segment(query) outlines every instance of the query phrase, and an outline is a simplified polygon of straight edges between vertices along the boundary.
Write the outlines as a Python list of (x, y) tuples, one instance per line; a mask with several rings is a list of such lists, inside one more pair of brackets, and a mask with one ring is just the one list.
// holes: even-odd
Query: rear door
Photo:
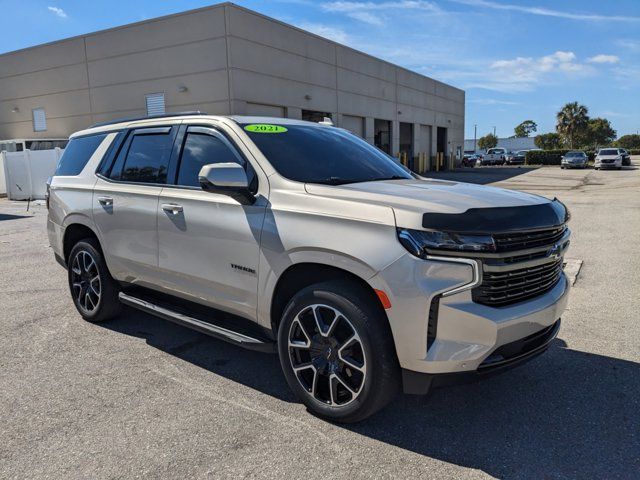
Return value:
[(171, 161), (173, 146), (178, 130), (178, 126), (139, 128), (130, 130), (111, 164), (102, 171), (94, 188), (93, 201), (93, 212), (108, 266), (111, 273), (116, 279), (133, 283), (145, 283), (152, 282), (158, 267), (157, 211), (159, 194), (166, 183)]
[[(183, 297), (212, 306), (249, 318), (255, 318), (257, 305), (257, 290), (260, 234), (267, 204), (266, 196), (258, 195), (254, 205), (243, 205), (227, 195), (203, 191), (198, 182), (198, 172), (205, 164), (233, 162), (244, 166), (256, 192), (259, 188), (256, 170), (227, 135), (211, 127), (193, 125), (185, 128), (181, 151), (174, 184), (162, 189), (157, 209), (158, 220), (159, 262), (160, 273), (158, 280), (166, 288)], [(267, 188), (264, 180), (261, 190)]]

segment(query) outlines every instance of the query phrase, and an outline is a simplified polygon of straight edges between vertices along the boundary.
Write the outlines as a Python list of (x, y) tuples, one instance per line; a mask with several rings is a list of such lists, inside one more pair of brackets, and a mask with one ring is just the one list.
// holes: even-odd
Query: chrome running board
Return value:
[(265, 352), (275, 352), (275, 343), (271, 341), (264, 341), (200, 320), (152, 303), (148, 301), (120, 292), (119, 297), (120, 301), (126, 305), (186, 327), (206, 334), (248, 349)]

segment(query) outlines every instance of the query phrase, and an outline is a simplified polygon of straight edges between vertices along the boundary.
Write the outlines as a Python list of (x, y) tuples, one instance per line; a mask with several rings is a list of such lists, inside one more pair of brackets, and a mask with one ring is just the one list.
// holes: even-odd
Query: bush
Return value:
[(640, 155), (640, 149), (630, 149), (629, 151), (630, 155)]
[[(560, 165), (562, 156), (564, 156), (567, 152), (572, 150), (566, 149), (561, 150), (530, 151), (526, 153), (525, 162), (526, 165)], [(593, 162), (596, 154), (594, 151), (585, 151), (590, 162)]]
[(570, 150), (564, 150), (554, 150), (534, 151), (530, 151), (526, 153), (525, 162), (526, 165), (561, 165), (561, 157)]

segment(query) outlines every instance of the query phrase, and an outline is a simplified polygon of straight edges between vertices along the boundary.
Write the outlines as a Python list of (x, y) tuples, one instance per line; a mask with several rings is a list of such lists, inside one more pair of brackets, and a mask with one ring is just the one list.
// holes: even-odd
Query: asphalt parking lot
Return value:
[(346, 427), (327, 423), (309, 415), (288, 390), (275, 356), (247, 351), (132, 310), (105, 325), (84, 323), (73, 307), (66, 285), (66, 272), (54, 261), (45, 232), (46, 208), (0, 199), (0, 478), (466, 478), (545, 479), (594, 478), (639, 478), (640, 462), (640, 169), (636, 166), (619, 171), (566, 170), (550, 167), (535, 169), (474, 169), (438, 175), (444, 178), (494, 184), (560, 198), (571, 210), (572, 246), (567, 257), (584, 261), (574, 286), (560, 335), (546, 354), (516, 370), (477, 384), (438, 390), (427, 401), (401, 396), (388, 408), (363, 423)]

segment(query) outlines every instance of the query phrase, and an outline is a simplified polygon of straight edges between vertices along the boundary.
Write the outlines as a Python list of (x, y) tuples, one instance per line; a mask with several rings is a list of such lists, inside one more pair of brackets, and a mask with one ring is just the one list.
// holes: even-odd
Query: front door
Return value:
[(163, 186), (166, 182), (173, 144), (178, 127), (164, 127), (141, 128), (130, 131), (112, 166), (99, 177), (94, 188), (93, 201), (93, 214), (110, 272), (116, 279), (127, 282), (144, 284), (153, 283), (157, 273), (158, 261), (157, 215), (158, 199)]
[(175, 185), (164, 187), (160, 195), (157, 212), (160, 278), (165, 288), (173, 291), (180, 296), (249, 318), (255, 318), (257, 302), (257, 289), (260, 235), (267, 202), (265, 198), (259, 196), (254, 205), (243, 205), (229, 196), (201, 190), (198, 180), (198, 172), (206, 164), (234, 162), (244, 166), (250, 178), (255, 178), (255, 171), (224, 134), (211, 127), (189, 126), (185, 132), (176, 178)]

